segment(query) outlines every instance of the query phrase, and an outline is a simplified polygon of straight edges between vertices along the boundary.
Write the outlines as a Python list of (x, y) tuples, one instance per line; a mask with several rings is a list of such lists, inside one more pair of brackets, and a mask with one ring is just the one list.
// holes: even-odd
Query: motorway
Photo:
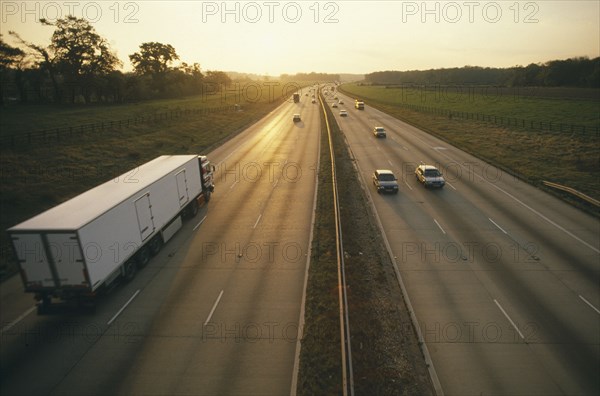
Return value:
[[(36, 317), (30, 295), (24, 294), (17, 276), (1, 285), (0, 317), (2, 328), (0, 387), (1, 395), (208, 394), (289, 394), (292, 386), (312, 224), (319, 145), (319, 108), (303, 95), (300, 104), (286, 103), (236, 137), (207, 155), (217, 166), (215, 192), (210, 203), (180, 231), (130, 284), (120, 285), (101, 298), (95, 315), (73, 314)], [(447, 395), (600, 395), (600, 227), (597, 220), (440, 140), (368, 106), (362, 111), (353, 109), (353, 99), (339, 94), (350, 116), (337, 119), (346, 136), (360, 174), (413, 307), (443, 392)], [(438, 166), (448, 182), (443, 190), (427, 190), (414, 179), (414, 169), (421, 161)], [(377, 168), (391, 168), (399, 178), (400, 192), (396, 195), (376, 195), (370, 175)], [(376, 125), (386, 127), (387, 139), (375, 139), (370, 130)], [(301, 113), (303, 122), (292, 124), (292, 113)]]
[[(1, 317), (2, 327), (0, 395), (83, 395), (266, 394), (290, 394), (297, 357), (297, 342), (309, 254), (316, 188), (320, 128), (319, 105), (310, 103), (310, 97), (302, 96), (299, 104), (288, 101), (261, 120), (211, 153), (205, 153), (216, 166), (215, 191), (210, 202), (170, 240), (132, 282), (115, 287), (100, 300), (95, 315), (72, 313), (39, 317), (32, 309), (32, 296), (23, 293), (18, 276), (1, 285)], [(302, 122), (292, 123), (292, 113), (302, 114)]]
[[(345, 103), (337, 109), (332, 109), (347, 139), (364, 185), (386, 237), (388, 246), (405, 286), (444, 395), (600, 395), (600, 223), (594, 218), (444, 142), (365, 104), (365, 111), (354, 109), (354, 99), (336, 92)], [(426, 189), (415, 179), (414, 170), (422, 162), (437, 166), (444, 174), (447, 183), (445, 188), (437, 190)], [(370, 177), (375, 169), (391, 169), (399, 180), (399, 193), (395, 195), (378, 195)], [(383, 126), (387, 131), (387, 138), (375, 138), (372, 133), (373, 126)], [(339, 117), (340, 109), (348, 110), (348, 117)], [(333, 102), (332, 95), (328, 95), (329, 107)]]

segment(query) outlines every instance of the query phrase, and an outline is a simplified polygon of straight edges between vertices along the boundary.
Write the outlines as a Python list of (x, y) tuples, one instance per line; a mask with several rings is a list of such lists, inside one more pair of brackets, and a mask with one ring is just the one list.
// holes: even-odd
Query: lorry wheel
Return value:
[(194, 199), (188, 206), (187, 208), (186, 215), (187, 218), (192, 218), (196, 216), (198, 214), (199, 210), (198, 203), (196, 199)]
[(141, 268), (145, 267), (148, 263), (150, 259), (150, 251), (148, 247), (147, 246), (143, 246), (137, 254), (136, 257), (137, 264), (139, 268)]
[(48, 313), (51, 301), (49, 296), (45, 296), (38, 302), (37, 307), (37, 314), (40, 315), (44, 315), (44, 314)]
[(135, 261), (130, 259), (124, 265), (123, 273), (123, 277), (126, 282), (130, 282), (135, 276), (137, 271), (137, 267)]
[(161, 236), (157, 235), (152, 238), (148, 245), (150, 254), (154, 256), (159, 253), (162, 247), (163, 242)]

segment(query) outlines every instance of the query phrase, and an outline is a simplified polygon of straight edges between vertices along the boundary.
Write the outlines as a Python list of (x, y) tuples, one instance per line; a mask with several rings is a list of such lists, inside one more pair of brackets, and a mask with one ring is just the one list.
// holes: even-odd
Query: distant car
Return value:
[(336, 96), (335, 95), (334, 100), (338, 100), (338, 97)]
[(382, 127), (374, 127), (373, 132), (374, 136), (378, 138), (381, 137), (386, 138), (386, 132), (384, 128)]
[(299, 122), (301, 121), (301, 117), (300, 114), (293, 114), (293, 122)]
[(339, 103), (340, 104), (344, 104), (343, 100), (339, 100), (338, 104)]
[(339, 115), (342, 117), (346, 117), (348, 115), (346, 110), (340, 110)]
[(445, 180), (442, 174), (435, 166), (422, 164), (416, 168), (415, 173), (416, 179), (426, 187), (432, 187), (443, 188), (445, 184)]
[(396, 194), (398, 193), (398, 186), (397, 179), (391, 170), (383, 169), (379, 169), (374, 172), (372, 176), (373, 182), (376, 188), (378, 193), (384, 192), (388, 192)]
[(308, 96), (308, 93), (306, 93), (305, 96)]
[(332, 105), (332, 108), (338, 108), (338, 104), (334, 102)]
[(316, 100), (313, 98), (311, 102), (314, 104), (316, 103)]

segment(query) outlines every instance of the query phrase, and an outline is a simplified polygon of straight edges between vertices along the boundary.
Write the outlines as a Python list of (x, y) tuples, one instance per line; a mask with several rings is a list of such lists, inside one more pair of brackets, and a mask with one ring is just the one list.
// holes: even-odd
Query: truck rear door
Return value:
[(180, 207), (182, 207), (186, 205), (189, 199), (188, 192), (187, 181), (185, 172), (185, 168), (176, 174), (176, 178), (178, 194)]
[(87, 287), (86, 268), (81, 252), (79, 241), (76, 233), (49, 233), (47, 236), (49, 250), (59, 283), (61, 287)]
[(21, 273), (26, 291), (32, 291), (44, 288), (53, 288), (57, 287), (46, 251), (41, 234), (31, 233), (20, 233), (18, 234), (11, 234), (11, 238), (21, 271)]

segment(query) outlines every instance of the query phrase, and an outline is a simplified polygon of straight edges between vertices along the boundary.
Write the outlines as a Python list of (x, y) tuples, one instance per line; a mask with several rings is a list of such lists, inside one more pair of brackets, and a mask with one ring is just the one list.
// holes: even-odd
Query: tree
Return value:
[(0, 104), (4, 104), (4, 95), (5, 87), (8, 82), (8, 71), (12, 68), (16, 68), (25, 56), (25, 52), (18, 48), (13, 47), (8, 44), (2, 39), (2, 35), (0, 35)]
[(175, 49), (169, 44), (164, 44), (156, 42), (148, 42), (140, 44), (140, 51), (130, 55), (129, 57), (134, 67), (135, 73), (139, 75), (149, 75), (152, 77), (154, 88), (164, 94), (165, 88), (166, 74), (173, 69), (171, 67), (172, 62), (179, 59)]
[(53, 23), (43, 19), (39, 19), (43, 25), (57, 27), (51, 38), (50, 51), (54, 54), (53, 62), (55, 66), (62, 75), (66, 84), (71, 85), (71, 100), (75, 101), (75, 96), (78, 91), (83, 94), (89, 103), (93, 89), (93, 85), (97, 79), (108, 75), (115, 70), (117, 66), (122, 67), (122, 63), (110, 49), (107, 41), (98, 34), (86, 19), (68, 16)]

